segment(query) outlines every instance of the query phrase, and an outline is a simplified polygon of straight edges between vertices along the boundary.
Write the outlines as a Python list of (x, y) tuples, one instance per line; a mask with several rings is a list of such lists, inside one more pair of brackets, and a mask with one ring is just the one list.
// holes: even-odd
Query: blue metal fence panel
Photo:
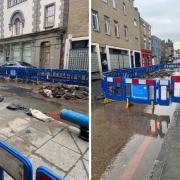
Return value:
[(173, 76), (171, 80), (172, 86), (172, 99), (171, 97), (173, 103), (174, 102), (180, 103), (180, 76)]
[(59, 83), (63, 83), (77, 85), (88, 86), (89, 84), (89, 75), (88, 71), (84, 70), (71, 70), (51, 69), (39, 68), (23, 67), (0, 67), (0, 78), (9, 77), (12, 79), (18, 78), (27, 81), (39, 81), (44, 82)]
[(40, 167), (36, 170), (36, 180), (63, 180), (65, 179), (57, 175), (49, 169), (45, 167), (42, 166)]
[(169, 106), (170, 102), (170, 80), (166, 80), (166, 79), (164, 80), (159, 80), (158, 85), (158, 95), (157, 100), (159, 105), (168, 106)]
[[(5, 160), (5, 161), (6, 164), (2, 163), (4, 162), (0, 162), (0, 179), (4, 179), (4, 171), (9, 174), (12, 178), (16, 179), (18, 177), (14, 177), (17, 172), (12, 171), (11, 167), (8, 166), (13, 163), (15, 167), (15, 163), (16, 165), (16, 167), (21, 168), (22, 172), (23, 173), (18, 175), (24, 180), (31, 180), (33, 179), (33, 175), (32, 166), (29, 160), (24, 156), (11, 147), (4, 143), (5, 142), (0, 141), (0, 147), (1, 151), (0, 156), (3, 156), (0, 159), (2, 161), (3, 157)], [(16, 164), (16, 160), (22, 164), (21, 166), (18, 166), (18, 164)], [(3, 155), (7, 154), (6, 155), (6, 156)], [(13, 168), (15, 168), (14, 166)]]
[(112, 78), (114, 77), (104, 77), (104, 79), (102, 81), (102, 89), (104, 94), (106, 98), (114, 100), (123, 101), (124, 99), (124, 81), (123, 77), (122, 79), (118, 77)]

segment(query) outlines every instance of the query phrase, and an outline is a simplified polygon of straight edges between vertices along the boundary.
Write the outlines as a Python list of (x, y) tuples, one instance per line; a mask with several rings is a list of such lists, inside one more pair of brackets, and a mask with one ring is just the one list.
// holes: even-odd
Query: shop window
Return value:
[(12, 55), (12, 59), (10, 60), (15, 61), (21, 61), (20, 52), (20, 45), (19, 44), (15, 44), (13, 45), (12, 45), (11, 49)]
[(26, 62), (30, 64), (33, 62), (31, 62), (31, 58), (32, 48), (31, 43), (25, 43), (23, 46), (23, 62)]
[(87, 40), (83, 40), (81, 41), (72, 41), (71, 48), (73, 49), (77, 49), (88, 48), (89, 44), (89, 41)]

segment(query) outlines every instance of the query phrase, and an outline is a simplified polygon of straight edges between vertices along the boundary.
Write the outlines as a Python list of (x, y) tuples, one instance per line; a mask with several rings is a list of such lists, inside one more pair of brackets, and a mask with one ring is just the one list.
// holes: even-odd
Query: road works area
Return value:
[[(4, 141), (9, 145), (13, 147), (27, 157), (28, 157), (32, 164), (34, 170), (41, 165), (48, 167), (59, 175), (68, 179), (88, 179), (89, 173), (89, 169), (88, 165), (89, 161), (89, 143), (79, 138), (79, 128), (60, 119), (58, 115), (60, 111), (64, 108), (83, 113), (88, 115), (88, 99), (73, 98), (71, 94), (66, 95), (71, 98), (65, 98), (45, 97), (42, 93), (42, 85), (36, 85), (11, 81), (6, 81), (2, 80), (0, 83), (0, 94), (1, 98), (0, 107), (0, 140)], [(29, 108), (36, 110), (53, 119), (47, 121), (30, 116), (24, 112)], [(11, 108), (7, 108), (9, 105)], [(44, 87), (49, 85), (46, 84)]]

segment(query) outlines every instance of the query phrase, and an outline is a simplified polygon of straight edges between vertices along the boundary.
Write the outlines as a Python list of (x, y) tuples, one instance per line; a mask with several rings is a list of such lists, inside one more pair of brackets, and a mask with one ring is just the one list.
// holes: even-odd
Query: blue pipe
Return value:
[(78, 125), (81, 127), (88, 129), (89, 129), (89, 117), (86, 115), (76, 112), (75, 112), (71, 110), (63, 109), (60, 113), (60, 117), (64, 120), (65, 120)]

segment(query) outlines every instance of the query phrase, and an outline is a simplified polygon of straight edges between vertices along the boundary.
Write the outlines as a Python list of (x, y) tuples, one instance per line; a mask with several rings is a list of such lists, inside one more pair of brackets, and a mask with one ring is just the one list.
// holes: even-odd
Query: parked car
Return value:
[(10, 61), (8, 62), (7, 62), (4, 64), (0, 66), (4, 67), (34, 67), (30, 64), (25, 62), (17, 61)]

